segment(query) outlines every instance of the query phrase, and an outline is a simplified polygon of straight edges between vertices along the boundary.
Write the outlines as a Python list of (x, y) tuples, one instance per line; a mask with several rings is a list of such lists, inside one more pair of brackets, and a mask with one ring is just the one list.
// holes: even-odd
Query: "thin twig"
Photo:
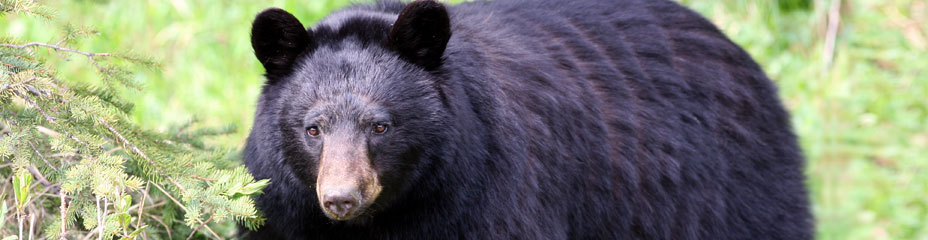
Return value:
[(114, 148), (113, 148), (105, 152), (104, 154), (111, 154), (115, 152), (119, 151), (123, 149), (122, 147), (116, 147)]
[[(36, 129), (41, 133), (54, 137), (56, 137), (60, 135), (61, 134), (51, 129), (41, 126), (35, 126)], [(87, 143), (79, 139), (72, 134), (68, 133), (70, 132), (65, 131), (65, 133), (68, 137), (76, 142), (88, 147), (90, 147), (91, 146)], [(99, 148), (103, 148), (102, 146)]]
[(54, 184), (50, 183), (44, 176), (41, 172), (40, 172), (32, 165), (31, 165), (27, 167), (27, 170), (31, 172), (34, 177), (38, 179), (39, 183), (47, 188), (51, 188)]
[(826, 69), (830, 68), (833, 63), (834, 56), (835, 52), (837, 33), (840, 26), (840, 9), (842, 0), (832, 0), (831, 5), (829, 11), (827, 15), (828, 24), (827, 29), (823, 57), (824, 63)]
[(47, 165), (55, 171), (56, 171), (57, 173), (58, 169), (46, 159), (44, 155), (39, 152), (35, 146), (30, 140), (28, 143), (34, 151)]
[(97, 227), (99, 230), (98, 236), (98, 240), (102, 240), (103, 236), (104, 227), (104, 223), (102, 219), (102, 215), (100, 206), (100, 202), (101, 196), (97, 195), (96, 198), (96, 210), (98, 211), (97, 216)]
[(59, 45), (55, 45), (38, 42), (32, 42), (21, 45), (9, 44), (0, 44), (0, 47), (15, 48), (23, 49), (25, 48), (39, 46), (53, 49), (57, 51), (62, 51), (74, 53), (83, 55), (87, 57), (92, 63), (96, 68), (102, 72), (106, 72), (106, 69), (97, 63), (94, 58), (99, 57), (119, 56), (109, 53), (99, 53), (87, 52), (79, 50), (63, 47)]
[(201, 229), (208, 223), (213, 220), (214, 216), (211, 216), (211, 217), (201, 224), (191, 232), (191, 234), (185, 239), (188, 240), (192, 239), (196, 232), (197, 232)]
[[(152, 203), (149, 205), (145, 205), (144, 208), (147, 209), (156, 208), (170, 203), (166, 200), (163, 200), (156, 203)], [(139, 203), (134, 205), (130, 206), (129, 210), (138, 210), (140, 207)]]
[(98, 230), (96, 229), (100, 228), (99, 226), (95, 228), (85, 233), (88, 233), (80, 240), (89, 240), (93, 236), (95, 232), (98, 232)]
[(150, 218), (158, 223), (165, 228), (165, 232), (168, 234), (168, 238), (166, 239), (173, 239), (172, 235), (172, 231), (168, 225), (159, 217), (152, 215), (151, 214)]
[(143, 192), (141, 190), (142, 198), (139, 204), (138, 213), (138, 220), (136, 225), (136, 229), (138, 229), (142, 226), (144, 213), (143, 211), (145, 207), (145, 201), (147, 197), (147, 193), (149, 190), (149, 186), (151, 184), (146, 182), (146, 186)]
[(186, 207), (177, 200), (165, 190), (157, 184), (156, 183), (150, 183), (157, 188), (163, 193), (183, 210), (186, 212), (187, 211)]
[(36, 126), (37, 131), (38, 131), (41, 133), (48, 135), (52, 137), (56, 137), (60, 135), (58, 132), (42, 126)]
[(45, 117), (46, 121), (47, 121), (51, 123), (56, 124), (55, 119), (56, 118), (52, 117), (46, 113), (44, 109), (42, 108), (35, 102), (28, 97), (27, 97), (23, 94), (22, 94), (18, 91), (14, 91), (14, 94), (22, 98), (23, 99), (35, 108)]
[(200, 180), (204, 181), (213, 182), (218, 180), (214, 179), (203, 177), (197, 175), (191, 174), (186, 174), (186, 176)]
[(19, 210), (17, 216), (18, 214), (18, 224), (19, 234), (17, 239), (23, 239), (23, 224), (24, 218), (23, 214), (21, 210)]
[[(58, 42), (54, 45), (57, 46), (61, 46), (61, 44), (65, 42), (67, 39), (68, 41), (68, 37), (64, 37), (66, 38), (63, 38)], [(67, 35), (70, 36), (70, 35), (71, 34)]]
[[(15, 84), (18, 85), (29, 87), (29, 85), (26, 85), (37, 79), (33, 76), (27, 80), (17, 83), (19, 84)], [(13, 88), (15, 85), (11, 84), (4, 84), (0, 85), (0, 92), (4, 91), (10, 88)], [(9, 72), (9, 73), (11, 77), (15, 76), (15, 73), (11, 72)], [(2, 63), (5, 65), (9, 65), (10, 64)]]
[(53, 158), (66, 158), (73, 157), (78, 155), (77, 153), (69, 152), (64, 152), (60, 153), (56, 153), (51, 155), (48, 155)]
[(33, 213), (34, 214), (29, 214), (30, 221), (29, 226), (29, 238), (27, 239), (32, 240), (33, 238), (34, 232), (35, 218), (35, 214)]
[[(67, 224), (66, 223), (66, 216), (67, 212), (66, 203), (67, 201), (64, 189), (59, 188), (59, 192), (60, 204), (59, 208), (60, 218), (60, 226), (61, 233), (59, 239), (60, 240), (65, 240)], [(64, 162), (64, 160), (61, 161)]]

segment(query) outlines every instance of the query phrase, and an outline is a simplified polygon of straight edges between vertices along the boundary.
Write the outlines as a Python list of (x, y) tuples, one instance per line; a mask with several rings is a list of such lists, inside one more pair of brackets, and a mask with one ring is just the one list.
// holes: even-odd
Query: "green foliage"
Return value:
[(53, 15), (49, 9), (39, 4), (35, 1), (9, 0), (0, 0), (0, 16), (9, 13), (22, 13), (28, 15), (32, 15), (41, 17), (47, 19), (51, 19)]
[[(832, 55), (825, 54), (828, 17), (832, 0), (679, 0), (684, 4), (703, 14), (754, 56), (780, 88), (780, 94), (792, 113), (794, 126), (809, 160), (807, 174), (816, 216), (818, 239), (928, 239), (928, 160), (928, 63), (928, 0), (843, 0), (839, 10), (839, 23)], [(137, 71), (131, 73), (133, 81), (144, 82), (145, 91), (131, 93), (132, 98), (102, 97), (117, 94), (102, 84), (97, 70), (82, 55), (46, 58), (44, 64), (54, 67), (54, 76), (66, 76), (71, 91), (80, 96), (92, 95), (127, 114), (128, 119), (146, 129), (156, 129), (189, 143), (194, 141), (171, 133), (195, 134), (200, 126), (221, 126), (230, 122), (245, 128), (251, 125), (256, 100), (262, 82), (260, 65), (254, 58), (249, 41), (250, 22), (261, 9), (274, 6), (290, 10), (308, 26), (348, 2), (339, 0), (205, 1), (180, 0), (147, 4), (134, 1), (102, 0), (90, 1), (67, 0), (54, 2), (58, 18), (67, 20), (78, 35), (67, 42), (76, 49), (132, 49), (141, 55), (155, 56), (162, 60), (161, 71)], [(26, 13), (0, 16), (0, 35), (57, 43), (68, 31), (49, 31), (48, 20), (41, 15)], [(183, 224), (173, 224), (185, 220), (183, 209), (174, 204), (165, 204), (145, 212), (148, 237), (158, 234), (163, 238), (184, 238), (193, 230)], [(199, 140), (198, 149), (213, 142), (228, 147), (241, 147), (247, 131), (237, 132)], [(0, 53), (0, 62), (40, 66), (36, 58), (16, 58)], [(70, 208), (66, 222), (73, 228), (82, 221), (76, 216), (85, 214)], [(210, 224), (223, 237), (234, 231), (230, 224)], [(147, 198), (167, 199), (154, 185), (145, 185), (152, 190)], [(214, 164), (225, 169), (235, 165), (237, 160), (217, 160)], [(126, 169), (152, 168), (133, 161), (126, 161)], [(30, 49), (2, 49), (14, 51), (55, 54), (46, 50)], [(0, 149), (0, 154), (6, 159), (19, 149)], [(31, 108), (20, 114), (37, 117), (42, 115)], [(8, 131), (0, 141), (11, 141), (15, 131)], [(6, 189), (5, 200), (12, 207), (11, 189)], [(1, 43), (20, 43), (14, 39), (0, 37)], [(11, 209), (6, 221), (15, 221), (15, 211)], [(166, 190), (173, 191), (170, 185), (156, 179)], [(170, 226), (150, 221), (152, 215)], [(0, 176), (12, 176), (9, 169), (0, 171)], [(52, 182), (64, 175), (45, 176)], [(54, 205), (58, 201), (53, 198), (43, 203)], [(48, 141), (69, 141), (69, 136)], [(39, 183), (32, 192), (43, 192)], [(133, 201), (141, 201), (139, 194), (133, 194)], [(39, 171), (46, 171), (44, 164), (38, 164)]]
[(13, 185), (12, 186), (16, 202), (16, 210), (22, 212), (27, 203), (31, 200), (30, 188), (33, 176), (29, 172), (22, 168), (15, 171), (12, 181)]
[[(0, 164), (0, 175), (7, 184), (2, 185), (2, 191), (13, 195), (0, 194), (4, 207), (0, 221), (0, 236), (30, 239), (36, 236), (52, 239), (80, 236), (106, 238), (136, 239), (140, 236), (171, 239), (173, 233), (186, 232), (191, 236), (221, 238), (209, 224), (237, 222), (251, 229), (264, 223), (251, 198), (268, 184), (268, 180), (257, 181), (239, 164), (230, 164), (231, 152), (204, 144), (202, 138), (231, 132), (234, 128), (191, 128), (192, 122), (165, 132), (148, 130), (135, 124), (129, 117), (132, 106), (127, 97), (138, 93), (142, 86), (133, 69), (159, 69), (157, 62), (143, 56), (129, 53), (106, 53), (88, 52), (69, 47), (77, 40), (98, 35), (96, 31), (67, 24), (61, 27), (61, 35), (55, 43), (22, 42), (9, 38), (0, 38)], [(82, 58), (87, 60), (85, 67), (98, 74), (97, 82), (74, 81), (71, 75), (58, 73), (56, 65), (46, 63), (58, 59)], [(0, 0), (0, 9), (5, 14), (37, 15), (48, 21), (54, 21), (53, 16), (33, 1)], [(7, 201), (15, 204), (15, 213), (6, 212)], [(184, 221), (176, 221), (174, 214), (183, 214)]]

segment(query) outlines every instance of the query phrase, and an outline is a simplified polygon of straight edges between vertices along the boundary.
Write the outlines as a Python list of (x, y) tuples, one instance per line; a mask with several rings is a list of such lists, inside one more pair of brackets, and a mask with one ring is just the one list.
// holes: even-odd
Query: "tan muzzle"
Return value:
[(367, 156), (366, 145), (363, 141), (326, 141), (320, 158), (316, 186), (316, 193), (322, 208), (326, 215), (335, 220), (349, 220), (359, 215), (374, 202), (382, 189), (376, 172), (372, 167)]

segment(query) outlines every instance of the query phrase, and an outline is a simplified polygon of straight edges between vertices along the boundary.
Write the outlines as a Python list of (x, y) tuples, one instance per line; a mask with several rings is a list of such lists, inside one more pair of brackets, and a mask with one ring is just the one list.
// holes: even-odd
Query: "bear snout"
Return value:
[(319, 165), (316, 186), (316, 192), (321, 209), (329, 218), (340, 221), (351, 220), (359, 215), (376, 200), (382, 188), (379, 181), (377, 172), (373, 169), (367, 157), (366, 146), (359, 146), (348, 140), (333, 137), (329, 139), (329, 144), (323, 147)]
[(337, 220), (346, 220), (347, 217), (354, 215), (360, 207), (360, 192), (357, 188), (349, 187), (340, 187), (336, 188), (330, 189), (324, 193), (323, 200), (323, 209), (331, 215)]

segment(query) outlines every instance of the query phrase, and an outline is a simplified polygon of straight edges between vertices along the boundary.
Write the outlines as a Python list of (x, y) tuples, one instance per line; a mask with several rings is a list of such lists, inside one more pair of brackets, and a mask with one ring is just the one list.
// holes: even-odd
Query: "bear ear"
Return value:
[(296, 58), (311, 45), (312, 32), (304, 28), (296, 17), (284, 10), (277, 8), (270, 8), (259, 13), (253, 23), (251, 35), (251, 42), (257, 58), (265, 68), (267, 76), (271, 77), (284, 75), (289, 73), (293, 63)]
[(440, 3), (430, 0), (420, 0), (408, 4), (399, 15), (388, 36), (389, 45), (405, 60), (429, 70), (434, 70), (441, 65), (442, 55), (451, 36), (449, 16), (444, 6)]

